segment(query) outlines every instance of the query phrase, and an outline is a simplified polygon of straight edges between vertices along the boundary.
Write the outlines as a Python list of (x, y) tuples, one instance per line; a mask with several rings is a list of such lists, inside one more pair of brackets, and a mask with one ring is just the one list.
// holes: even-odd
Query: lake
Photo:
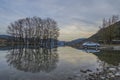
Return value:
[(92, 50), (81, 50), (70, 47), (60, 47), (56, 48), (49, 49), (43, 48), (34, 48), (36, 49), (30, 48), (21, 48), (7, 49), (9, 50), (4, 49), (0, 49), (0, 80), (91, 80), (105, 80), (109, 79), (116, 80), (120, 79), (120, 51), (110, 51)]

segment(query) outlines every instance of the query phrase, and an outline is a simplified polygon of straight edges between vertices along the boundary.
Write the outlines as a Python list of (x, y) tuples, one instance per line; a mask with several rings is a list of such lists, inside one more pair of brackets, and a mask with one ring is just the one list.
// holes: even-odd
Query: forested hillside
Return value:
[(100, 28), (96, 34), (92, 35), (89, 39), (90, 40), (103, 43), (110, 44), (114, 42), (112, 41), (118, 41), (119, 43), (120, 37), (120, 20), (118, 15), (113, 15), (112, 17), (108, 18), (109, 19), (104, 18), (102, 24), (99, 28)]
[(102, 42), (111, 43), (111, 41), (116, 40), (120, 40), (120, 21), (117, 22), (107, 27), (102, 28), (95, 34), (88, 39), (91, 40), (99, 42)]

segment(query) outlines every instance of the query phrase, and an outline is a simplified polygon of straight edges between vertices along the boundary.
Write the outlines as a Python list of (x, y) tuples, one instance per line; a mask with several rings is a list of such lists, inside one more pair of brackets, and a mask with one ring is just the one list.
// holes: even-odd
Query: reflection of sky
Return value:
[[(83, 65), (85, 64), (90, 65), (91, 63), (95, 64), (93, 63), (96, 62), (97, 57), (91, 53), (87, 53), (80, 50), (74, 49), (70, 47), (67, 47), (63, 48), (59, 48), (59, 54), (60, 52), (59, 57), (61, 57), (61, 61), (62, 60), (71, 64), (76, 65), (80, 64)], [(91, 59), (92, 59), (92, 60), (91, 61)]]
[(61, 35), (59, 39), (62, 40), (69, 40), (78, 38), (83, 37), (88, 37), (93, 34), (98, 30), (98, 26), (100, 25), (102, 18), (107, 17), (107, 18), (114, 14), (119, 14), (120, 12), (119, 3), (120, 5), (120, 0), (82, 0), (44, 0), (0, 0), (0, 34), (4, 34), (6, 33), (7, 25), (9, 25), (10, 22), (13, 22), (18, 19), (26, 17), (39, 16), (43, 18), (48, 17), (50, 17), (56, 20), (61, 30)]
[(0, 75), (2, 71), (2, 70), (7, 69), (8, 69), (7, 65), (8, 65), (6, 62), (5, 56), (7, 55), (7, 51), (0, 51)]
[(6, 54), (7, 54), (7, 51), (0, 51), (0, 61), (4, 59)]

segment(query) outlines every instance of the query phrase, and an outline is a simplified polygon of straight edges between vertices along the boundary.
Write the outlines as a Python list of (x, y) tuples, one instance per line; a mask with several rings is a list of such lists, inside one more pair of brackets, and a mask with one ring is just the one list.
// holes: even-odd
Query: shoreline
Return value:
[[(119, 50), (120, 52), (120, 45), (104, 45), (102, 43), (100, 47), (88, 47), (85, 49), (94, 49), (107, 50)], [(82, 45), (79, 45), (75, 46), (70, 46), (72, 47), (80, 49), (84, 49), (86, 48), (82, 47)]]
[(104, 50), (120, 50), (120, 45), (101, 45), (103, 46), (99, 47), (99, 49)]

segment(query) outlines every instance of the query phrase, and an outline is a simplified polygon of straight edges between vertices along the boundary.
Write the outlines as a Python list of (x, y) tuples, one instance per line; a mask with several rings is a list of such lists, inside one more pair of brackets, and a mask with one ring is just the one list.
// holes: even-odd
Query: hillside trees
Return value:
[[(104, 43), (108, 43), (111, 44), (111, 41), (116, 37), (114, 36), (118, 36), (119, 34), (118, 35), (119, 31), (117, 29), (115, 32), (114, 28), (115, 30), (114, 25), (115, 23), (119, 21), (119, 16), (117, 15), (113, 15), (112, 17), (108, 19), (108, 20), (104, 18), (103, 21), (101, 29), (100, 27), (101, 35), (102, 36), (100, 36), (102, 40)], [(116, 31), (118, 31), (117, 35), (116, 34), (115, 35)]]
[(31, 17), (33, 18), (29, 18), (19, 19), (20, 20), (13, 22), (15, 23), (11, 23), (8, 27), (7, 33), (14, 37), (14, 38), (13, 42), (27, 44), (33, 44), (31, 43), (45, 45), (51, 44), (55, 44), (55, 40), (56, 42), (59, 35), (59, 28), (57, 26), (57, 22), (50, 18), (44, 19), (39, 18), (41, 17)]

